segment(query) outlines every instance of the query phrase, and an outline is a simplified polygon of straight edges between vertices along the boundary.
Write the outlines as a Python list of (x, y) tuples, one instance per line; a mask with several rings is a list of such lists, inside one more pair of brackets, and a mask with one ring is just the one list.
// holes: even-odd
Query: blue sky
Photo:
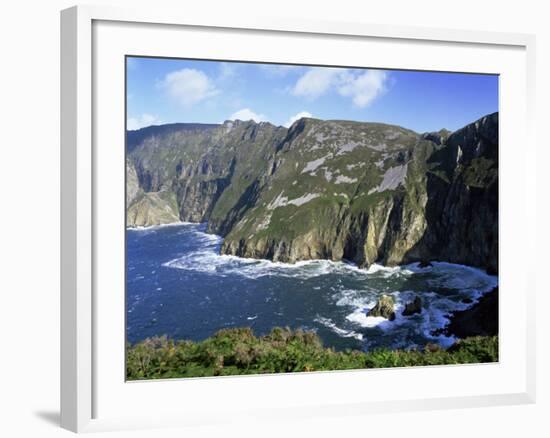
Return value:
[(137, 129), (148, 125), (181, 122), (218, 123), (234, 119), (262, 121), (288, 126), (295, 120), (303, 116), (324, 119), (338, 119), (380, 122), (399, 125), (419, 132), (434, 131), (444, 128), (455, 130), (489, 113), (498, 111), (498, 76), (488, 75), (408, 71), (276, 65), (211, 61), (201, 61), (132, 57), (127, 59), (127, 115), (128, 129)]

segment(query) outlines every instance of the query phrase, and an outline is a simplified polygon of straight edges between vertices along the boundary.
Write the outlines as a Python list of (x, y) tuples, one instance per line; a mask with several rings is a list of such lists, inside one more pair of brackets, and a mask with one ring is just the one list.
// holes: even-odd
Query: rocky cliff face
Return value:
[(290, 262), (315, 258), (352, 260), (363, 266), (376, 262), (392, 265), (421, 260), (443, 260), (497, 269), (498, 217), (498, 114), (494, 113), (453, 133), (445, 131), (420, 135), (404, 128), (383, 124), (300, 119), (288, 129), (265, 123), (229, 121), (221, 125), (167, 125), (128, 133), (128, 173), (127, 178), (128, 226), (147, 225), (173, 218), (194, 222), (207, 221), (209, 231), (225, 236), (222, 253)]
[(425, 211), (427, 227), (422, 239), (410, 250), (408, 256), (413, 259), (435, 259), (485, 267), (492, 272), (498, 272), (498, 114), (493, 114), (463, 128), (450, 135), (443, 148), (434, 153), (428, 160), (430, 170), (427, 175), (426, 192), (428, 196)]
[[(266, 123), (257, 124), (253, 122), (229, 121), (221, 125), (176, 124), (158, 127), (147, 135), (135, 130), (128, 133), (128, 156), (130, 163), (134, 166), (141, 189), (146, 193), (166, 191), (172, 192), (177, 200), (179, 220), (195, 222), (210, 221), (210, 231), (217, 231), (230, 227), (232, 217), (239, 208), (238, 204), (242, 195), (254, 181), (261, 179), (276, 152), (276, 148), (286, 133), (286, 129)], [(127, 226), (135, 225), (129, 217)], [(132, 203), (128, 203), (128, 208), (132, 208)], [(127, 179), (131, 180), (129, 171)]]

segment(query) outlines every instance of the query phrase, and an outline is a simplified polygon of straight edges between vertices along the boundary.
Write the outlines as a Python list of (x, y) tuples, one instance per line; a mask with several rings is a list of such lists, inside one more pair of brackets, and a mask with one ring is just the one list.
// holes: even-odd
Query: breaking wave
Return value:
[(386, 267), (379, 265), (372, 265), (367, 270), (358, 268), (355, 264), (347, 262), (336, 262), (328, 260), (310, 260), (293, 263), (274, 262), (269, 260), (244, 258), (236, 256), (219, 254), (223, 238), (219, 236), (201, 231), (200, 226), (193, 230), (193, 236), (201, 246), (199, 248), (163, 264), (166, 267), (199, 272), (206, 272), (224, 275), (239, 275), (251, 279), (255, 279), (267, 276), (276, 276), (306, 279), (331, 274), (349, 274), (366, 279), (374, 274), (386, 279), (392, 275), (405, 276), (415, 273), (412, 269), (396, 267)]
[(339, 327), (329, 318), (321, 317), (319, 316), (314, 319), (314, 321), (319, 323), (328, 328), (338, 335), (345, 338), (351, 337), (359, 340), (363, 340), (363, 335), (352, 330), (343, 329)]
[(195, 223), (180, 221), (181, 222), (176, 222), (146, 226), (127, 227), (125, 231), (140, 233), (145, 233), (150, 232), (169, 227), (178, 227), (184, 225), (201, 225)]

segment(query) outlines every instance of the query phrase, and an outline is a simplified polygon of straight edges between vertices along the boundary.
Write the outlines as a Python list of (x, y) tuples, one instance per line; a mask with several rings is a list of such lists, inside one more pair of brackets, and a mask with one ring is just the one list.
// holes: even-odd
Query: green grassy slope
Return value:
[(329, 348), (324, 348), (318, 336), (314, 332), (294, 331), (286, 328), (275, 328), (266, 336), (256, 338), (250, 328), (223, 329), (211, 337), (201, 342), (177, 341), (170, 340), (165, 337), (153, 338), (127, 347), (127, 379), (131, 380), (252, 374), (361, 369), (494, 362), (498, 361), (498, 337), (474, 337), (461, 340), (447, 350), (443, 350), (436, 346), (428, 346), (423, 351), (379, 350), (369, 352), (349, 351), (337, 352)]

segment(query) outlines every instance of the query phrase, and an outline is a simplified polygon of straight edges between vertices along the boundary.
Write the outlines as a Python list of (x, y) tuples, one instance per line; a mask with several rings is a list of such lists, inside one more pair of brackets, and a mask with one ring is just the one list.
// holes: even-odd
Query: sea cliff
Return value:
[(224, 236), (221, 253), (286, 262), (311, 259), (350, 260), (361, 266), (377, 263), (391, 265), (430, 260), (446, 261), (482, 267), (493, 273), (498, 272), (498, 112), (486, 116), (454, 132), (442, 131), (422, 134), (394, 125), (345, 121), (326, 121), (308, 118), (299, 119), (289, 129), (267, 123), (228, 121), (220, 125), (176, 124), (150, 127), (127, 133), (127, 226), (143, 226), (180, 221), (208, 222), (208, 231)]

